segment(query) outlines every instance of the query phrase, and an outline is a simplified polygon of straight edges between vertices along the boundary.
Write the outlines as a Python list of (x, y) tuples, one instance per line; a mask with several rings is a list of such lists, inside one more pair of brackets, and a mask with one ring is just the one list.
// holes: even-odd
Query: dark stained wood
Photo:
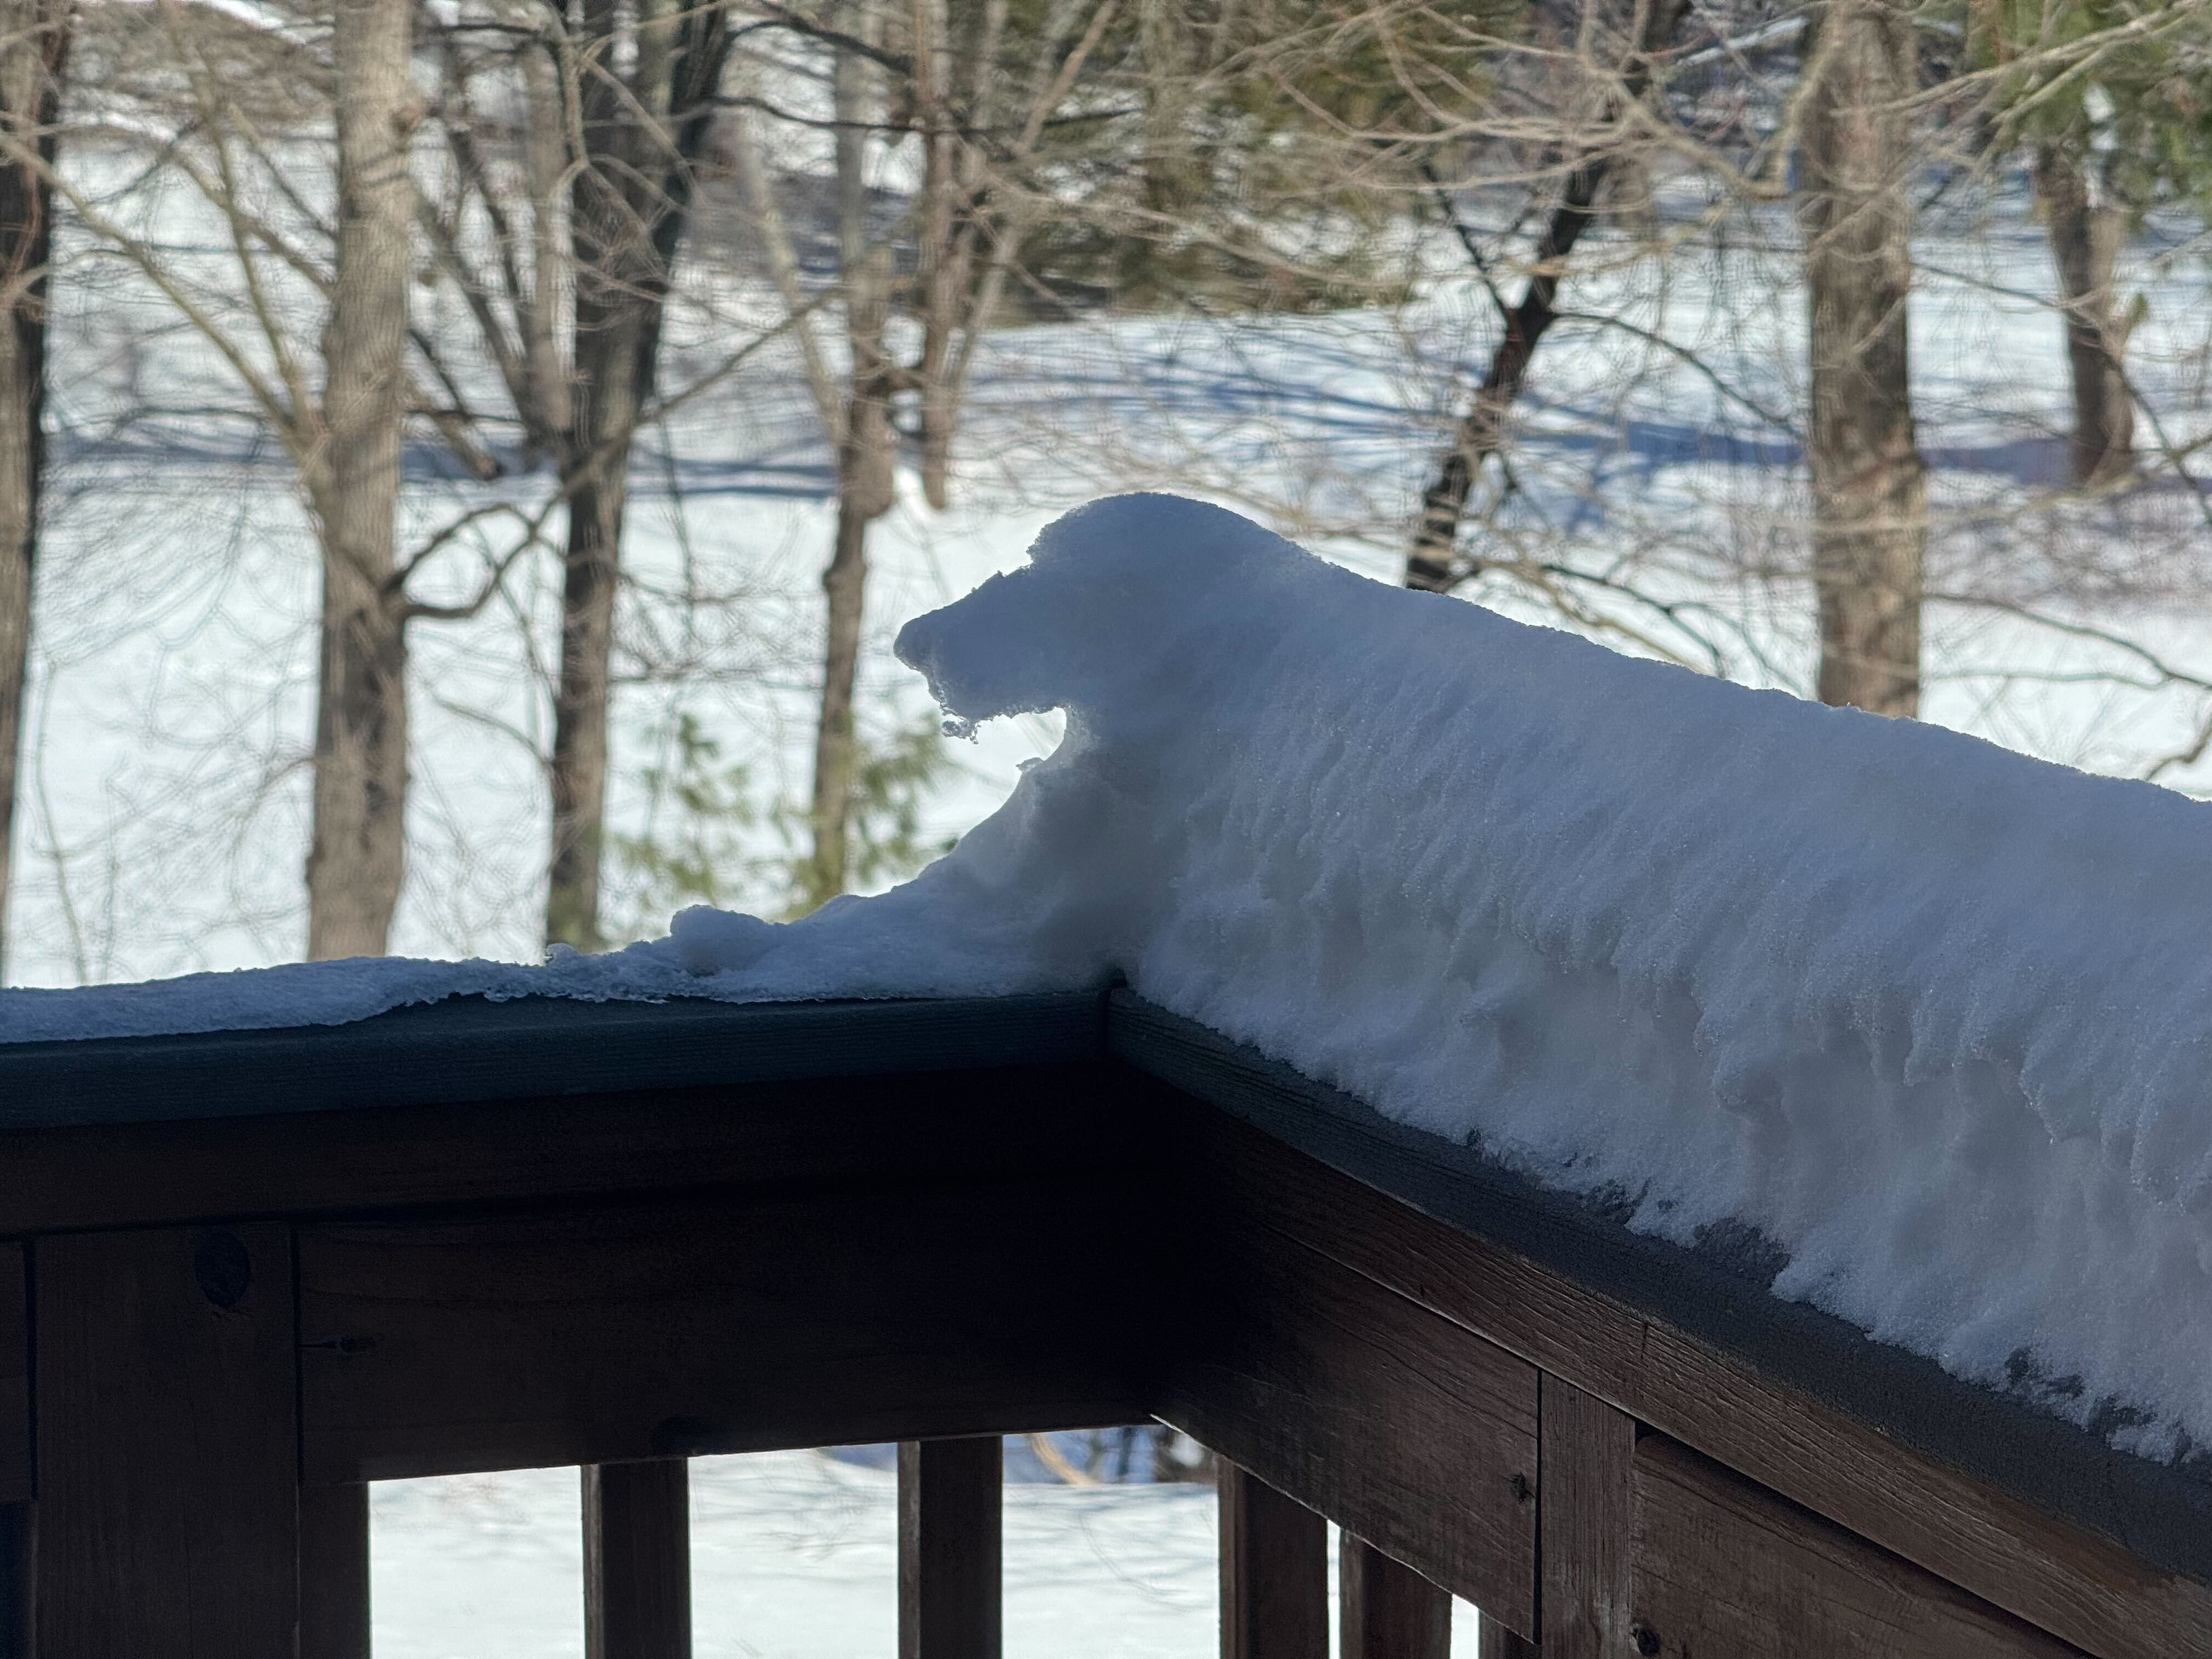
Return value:
[(299, 1495), (300, 1559), (300, 1659), (371, 1659), (370, 1537), (368, 1487), (363, 1483), (301, 1489)]
[(1328, 1659), (1327, 1527), (1322, 1517), (1224, 1457), (1218, 1463), (1220, 1607), (1223, 1659)]
[(1485, 1618), (1480, 1622), (1477, 1650), (1478, 1659), (1538, 1659), (1544, 1650), (1510, 1631), (1495, 1620)]
[(28, 1502), (0, 1505), (0, 1659), (35, 1659), (33, 1588), (35, 1581), (36, 1505)]
[(36, 1611), (40, 1651), (54, 1659), (294, 1659), (298, 1615), (295, 1324), (290, 1243), (285, 1228), (264, 1226), (67, 1236), (36, 1241), (33, 1255), (39, 1485)]
[(1002, 1650), (1002, 1441), (995, 1435), (900, 1443), (897, 1467), (900, 1525), (898, 1540), (899, 1659), (998, 1659)]
[(1535, 1369), (1460, 1327), (1268, 1227), (1210, 1212), (1197, 1221), (1178, 1288), (1186, 1297), (1177, 1337), (1170, 1346), (1158, 1414), (1284, 1492), (1524, 1633), (1535, 1628), (1537, 1385)]
[(1540, 1477), (1539, 1492), (1541, 1634), (1546, 1659), (1615, 1659), (1630, 1650), (1629, 1556), (1633, 1516), (1632, 1467), (1637, 1432), (1635, 1421), (1609, 1404), (1558, 1376), (1545, 1374), (1540, 1382)]
[(1449, 1659), (1451, 1632), (1451, 1596), (1425, 1578), (1346, 1532), (1340, 1536), (1338, 1567), (1340, 1622), (1339, 1659)]
[(1137, 1242), (1148, 1223), (1143, 1194), (1118, 1181), (1064, 1172), (1056, 1182), (988, 1182), (592, 1206), (468, 1220), (312, 1226), (301, 1230), (304, 1473), (313, 1483), (1005, 1431), (1025, 1431), (1143, 1419), (1142, 1378), (1152, 1363), (1133, 1298), (1146, 1287)]
[(1218, 1111), (1198, 1108), (1169, 1130), (1188, 1152), (1191, 1181), (1212, 1194), (1224, 1225), (1276, 1226), (1338, 1261), (1977, 1595), (2106, 1659), (2201, 1659), (2212, 1650), (2212, 1587), (2150, 1568), (2115, 1543), (2062, 1521), (1753, 1370), (1741, 1363), (1513, 1253), (1447, 1225)]
[[(999, 1067), (1077, 1065), (1103, 1057), (1103, 1001), (1096, 993), (994, 997), (743, 1004), (681, 997), (655, 1003), (456, 997), (340, 1024), (90, 1041), (13, 1042), (0, 1045), (0, 1131), (68, 1124), (126, 1123), (504, 1100), (862, 1077), (897, 1078), (893, 1091), (921, 1075)], [(91, 1006), (115, 993), (94, 988), (76, 1000)]]
[(1638, 1653), (1673, 1659), (1753, 1659), (1787, 1654), (1794, 1659), (1854, 1659), (1877, 1653), (1887, 1659), (2075, 1659), (2079, 1651), (1754, 1485), (1664, 1436), (1650, 1435), (1640, 1442), (1635, 1459), (1632, 1644)]
[(1138, 1107), (1121, 1074), (1099, 1066), (1008, 1066), (896, 1078), (832, 1078), (436, 1105), (417, 1104), (110, 1125), (0, 1129), (0, 1160), (15, 1176), (0, 1192), (0, 1234), (276, 1217), (298, 1218), (417, 1206), (484, 1204), (755, 1182), (924, 1179), (1060, 1170), (1072, 1163), (1113, 1159), (1116, 1146), (1142, 1143), (1129, 1127)]
[(33, 1493), (27, 1262), (24, 1246), (0, 1243), (0, 1506), (29, 1499)]
[(581, 1475), (586, 1659), (691, 1659), (689, 1465), (683, 1458), (583, 1467)]

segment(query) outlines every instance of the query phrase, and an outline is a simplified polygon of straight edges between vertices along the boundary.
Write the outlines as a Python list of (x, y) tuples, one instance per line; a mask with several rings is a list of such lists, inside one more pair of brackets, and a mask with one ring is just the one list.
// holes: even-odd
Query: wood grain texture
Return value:
[(1540, 1450), (1539, 1511), (1541, 1642), (1547, 1659), (1617, 1659), (1630, 1650), (1630, 1548), (1634, 1510), (1632, 1469), (1637, 1430), (1635, 1422), (1615, 1407), (1555, 1376), (1545, 1373), (1540, 1383)]
[(371, 1659), (370, 1534), (368, 1488), (362, 1483), (301, 1489), (299, 1495), (300, 1559), (300, 1659)]
[(1221, 1659), (1329, 1659), (1327, 1529), (1323, 1518), (1241, 1467), (1223, 1459), (1218, 1465)]
[(36, 1610), (40, 1651), (57, 1659), (294, 1659), (298, 1615), (295, 1325), (289, 1235), (282, 1226), (72, 1235), (38, 1241), (33, 1250), (39, 1494)]
[(1205, 1182), (1229, 1224), (1276, 1226), (1328, 1255), (1893, 1552), (2104, 1659), (2202, 1659), (2212, 1651), (2212, 1587), (2151, 1568), (2115, 1543), (2059, 1520), (1750, 1370), (1747, 1366), (1525, 1259), (1448, 1225), (1211, 1109), (1196, 1108), (1170, 1131), (1190, 1145), (1194, 1180)]
[(1543, 1651), (1539, 1646), (1512, 1632), (1494, 1620), (1483, 1619), (1478, 1626), (1477, 1659), (1539, 1659)]
[(1522, 1360), (1279, 1232), (1208, 1210), (1195, 1219), (1182, 1269), (1183, 1315), (1169, 1350), (1158, 1414), (1274, 1486), (1524, 1633), (1535, 1628), (1536, 1371)]
[(33, 1495), (27, 1258), (23, 1244), (0, 1243), (0, 1505), (27, 1501)]
[(1875, 1653), (1891, 1659), (2077, 1659), (2080, 1651), (1784, 1500), (1663, 1436), (1650, 1435), (1639, 1443), (1635, 1458), (1632, 1644), (1638, 1653), (1665, 1659), (1759, 1659), (1784, 1653), (1796, 1659), (1853, 1659)]
[(1348, 1532), (1340, 1535), (1339, 1554), (1339, 1659), (1449, 1659), (1452, 1612), (1449, 1594)]
[(633, 1463), (587, 1465), (580, 1470), (586, 1659), (691, 1659), (689, 1464), (681, 1458)]
[(1065, 1065), (927, 1073), (906, 1078), (828, 1078), (430, 1105), (415, 1104), (119, 1124), (0, 1130), (0, 1158), (16, 1176), (0, 1194), (0, 1234), (279, 1217), (298, 1218), (416, 1206), (486, 1204), (759, 1182), (949, 1178), (1052, 1171), (1133, 1143), (1131, 1091), (1106, 1067)]
[(1133, 1231), (1147, 1224), (1145, 1196), (1115, 1182), (1070, 1175), (1060, 1180), (845, 1190), (560, 1209), (478, 1219), (307, 1227), (301, 1231), (304, 1473), (313, 1483), (1133, 1421), (1147, 1415), (1140, 1379), (1151, 1361), (1133, 1299), (1147, 1281)]
[(995, 1435), (901, 1443), (897, 1459), (899, 1659), (998, 1659), (1002, 1650), (1002, 1441)]

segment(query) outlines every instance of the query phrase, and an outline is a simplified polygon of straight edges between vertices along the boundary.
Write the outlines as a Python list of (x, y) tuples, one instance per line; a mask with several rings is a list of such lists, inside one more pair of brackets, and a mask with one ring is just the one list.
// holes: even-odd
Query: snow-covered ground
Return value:
[[(804, 1451), (694, 1460), (691, 1469), (695, 1651), (703, 1659), (879, 1659), (896, 1648), (895, 1479), (889, 1472)], [(376, 1659), (573, 1659), (582, 1653), (578, 1482), (574, 1470), (537, 1470), (381, 1485), (373, 1489), (373, 1599)], [(1010, 1483), (1006, 1489), (1004, 1563), (1006, 1651), (1011, 1659), (1209, 1659), (1218, 1651), (1215, 1504), (1211, 1489), (1188, 1486), (1078, 1487)], [(1455, 1650), (1474, 1653), (1476, 1618), (1466, 1604), (1455, 1604)]]

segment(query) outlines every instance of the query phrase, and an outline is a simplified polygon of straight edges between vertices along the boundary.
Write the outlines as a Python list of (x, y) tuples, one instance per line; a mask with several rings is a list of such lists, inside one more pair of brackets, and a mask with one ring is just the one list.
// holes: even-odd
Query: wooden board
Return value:
[(1195, 1217), (1179, 1289), (1184, 1299), (1177, 1335), (1171, 1342), (1158, 1414), (1283, 1491), (1525, 1634), (1534, 1630), (1537, 1378), (1534, 1367), (1363, 1276), (1227, 1207)]
[[(27, 1261), (24, 1247), (18, 1243), (0, 1243), (0, 1505), (27, 1501), (33, 1494), (33, 1474)], [(0, 1571), (5, 1571), (4, 1559), (0, 1559)]]
[(1723, 1468), (1663, 1435), (1645, 1436), (1635, 1455), (1631, 1638), (1636, 1651), (1656, 1659), (1856, 1659), (1877, 1653), (1887, 1659), (2077, 1659), (2079, 1651)]
[(1340, 1536), (1338, 1563), (1340, 1626), (1339, 1659), (1450, 1659), (1451, 1599), (1448, 1593), (1348, 1532)]
[(369, 1502), (367, 1485), (357, 1483), (343, 1486), (301, 1488), (299, 1494), (300, 1558), (300, 1659), (372, 1659)]
[(688, 1462), (679, 1458), (627, 1464), (587, 1465), (580, 1471), (586, 1659), (692, 1659)]
[(1037, 1431), (1144, 1419), (1145, 1326), (1133, 1303), (1149, 1273), (1136, 1250), (1147, 1212), (1141, 1191), (1071, 1174), (1056, 1182), (957, 1183), (574, 1208), (471, 1220), (308, 1226), (300, 1235), (304, 1467), (313, 1483), (981, 1432)]
[(1224, 1458), (1218, 1467), (1221, 1641), (1222, 1659), (1329, 1659), (1327, 1530), (1323, 1518), (1245, 1469)]
[(995, 1435), (901, 1443), (897, 1453), (899, 1659), (999, 1659), (1002, 1650), (1002, 1439)]
[(1636, 1422), (1613, 1407), (1555, 1376), (1544, 1374), (1540, 1385), (1540, 1449), (1539, 1513), (1542, 1648), (1547, 1659), (1617, 1659), (1630, 1650), (1632, 1634), (1629, 1595)]
[(2212, 1587), (2152, 1569), (2112, 1541), (2052, 1517), (1950, 1467), (1899, 1445), (1859, 1422), (1520, 1255), (1421, 1215), (1407, 1205), (1213, 1109), (1194, 1106), (1171, 1132), (1189, 1147), (1192, 1180), (1213, 1193), (1224, 1212), (1281, 1229), (1335, 1260), (1989, 1601), (2107, 1659), (2201, 1659), (2212, 1650)]
[(294, 1218), (427, 1205), (469, 1205), (716, 1186), (738, 1182), (956, 1178), (1098, 1166), (1144, 1139), (1132, 1132), (1130, 1090), (1106, 1067), (1066, 1065), (927, 1073), (903, 1078), (832, 1078), (432, 1105), (422, 1104), (0, 1131), (0, 1158), (15, 1176), (0, 1194), (0, 1234), (276, 1217)]
[(289, 1236), (281, 1226), (78, 1235), (38, 1240), (33, 1250), (39, 1486), (36, 1611), (40, 1651), (57, 1659), (294, 1659), (298, 1618), (294, 1307)]

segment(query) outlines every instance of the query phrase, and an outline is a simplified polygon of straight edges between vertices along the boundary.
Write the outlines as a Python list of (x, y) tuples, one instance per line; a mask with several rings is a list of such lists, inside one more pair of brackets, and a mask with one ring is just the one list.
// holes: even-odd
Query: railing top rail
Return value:
[(0, 1130), (159, 1121), (659, 1089), (1088, 1061), (1103, 1057), (1104, 1003), (1096, 993), (932, 1000), (741, 1005), (700, 999), (656, 1003), (459, 997), (340, 1025), (0, 1045)]
[[(2031, 1400), (1958, 1378), (1926, 1357), (1871, 1339), (1841, 1318), (1770, 1292), (1786, 1256), (1749, 1228), (1711, 1234), (1695, 1249), (1632, 1231), (1602, 1205), (1537, 1184), (1476, 1149), (1387, 1121), (1363, 1103), (1120, 990), (1111, 994), (1108, 1037), (1113, 1055), (1463, 1233), (1502, 1247), (1584, 1290), (1698, 1340), (1799, 1395), (1832, 1408), (1937, 1462), (1964, 1471), (2042, 1510), (2106, 1535), (2150, 1564), (2212, 1585), (2212, 1455), (2200, 1452), (2178, 1464), (2160, 1463), (2115, 1449), (2102, 1434), (2054, 1414)], [(1614, 1400), (1635, 1416), (1656, 1420), (1650, 1400)], [(1820, 1439), (1808, 1433), (1802, 1450), (1812, 1455)], [(1508, 1334), (1494, 1328), (1483, 1334), (1511, 1347)]]

